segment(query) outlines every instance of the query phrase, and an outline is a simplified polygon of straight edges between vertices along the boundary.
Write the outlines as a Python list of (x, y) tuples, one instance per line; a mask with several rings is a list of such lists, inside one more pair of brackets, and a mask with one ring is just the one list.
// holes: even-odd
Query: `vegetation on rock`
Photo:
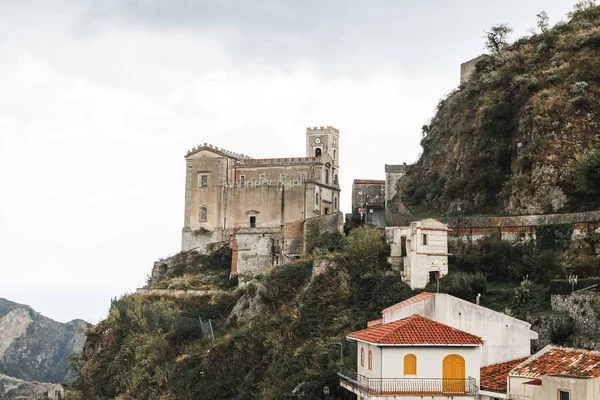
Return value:
[(491, 54), (479, 61), (471, 78), (439, 103), (436, 114), (423, 130), (422, 155), (418, 162), (410, 167), (402, 183), (405, 205), (417, 211), (432, 210), (439, 214), (474, 213), (529, 214), (596, 209), (600, 204), (600, 136), (597, 131), (600, 124), (600, 7), (591, 1), (577, 3), (568, 23), (561, 22), (552, 27), (548, 26), (546, 13), (537, 14), (540, 32), (506, 45), (506, 36), (511, 30), (505, 25), (493, 27), (487, 34)]

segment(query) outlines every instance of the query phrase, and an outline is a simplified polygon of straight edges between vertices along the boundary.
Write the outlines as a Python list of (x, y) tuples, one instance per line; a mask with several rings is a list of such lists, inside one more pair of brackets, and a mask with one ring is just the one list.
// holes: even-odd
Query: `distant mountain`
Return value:
[(0, 399), (35, 399), (39, 395), (52, 387), (52, 384), (35, 382), (29, 382), (7, 376), (0, 374)]
[(85, 342), (85, 330), (87, 323), (82, 320), (76, 320), (66, 323), (61, 323), (45, 317), (28, 306), (16, 303), (0, 298), (0, 374), (28, 381), (53, 382), (70, 382), (73, 378), (67, 370), (68, 363), (67, 358), (71, 353), (81, 351)]

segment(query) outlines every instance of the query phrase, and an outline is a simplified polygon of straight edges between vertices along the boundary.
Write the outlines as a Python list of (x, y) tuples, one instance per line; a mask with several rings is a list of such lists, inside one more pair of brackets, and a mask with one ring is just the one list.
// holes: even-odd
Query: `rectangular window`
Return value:
[(208, 186), (208, 174), (199, 173), (198, 176), (198, 184), (199, 188), (207, 188)]
[(246, 180), (245, 175), (241, 175), (240, 178), (240, 183), (243, 187), (246, 183)]
[(428, 243), (427, 239), (427, 234), (423, 234), (422, 237), (422, 243), (425, 247)]
[(280, 174), (280, 181), (281, 183), (285, 183), (286, 181), (286, 175), (284, 174)]
[(301, 175), (301, 181), (302, 183), (306, 182), (306, 175), (307, 174), (303, 173)]
[(407, 240), (406, 236), (402, 236), (401, 239), (401, 255), (402, 257), (406, 257), (407, 255)]
[(326, 169), (325, 182), (327, 184), (329, 184), (329, 169)]
[(265, 174), (261, 174), (259, 180), (260, 180), (260, 184), (263, 185), (265, 182)]
[(252, 228), (256, 227), (256, 218), (258, 217), (254, 216), (250, 216), (249, 219), (250, 227)]
[(200, 207), (199, 218), (200, 221), (207, 221), (207, 208), (205, 207)]
[(570, 400), (570, 392), (568, 391), (559, 390), (558, 392), (559, 394), (559, 399), (557, 400)]

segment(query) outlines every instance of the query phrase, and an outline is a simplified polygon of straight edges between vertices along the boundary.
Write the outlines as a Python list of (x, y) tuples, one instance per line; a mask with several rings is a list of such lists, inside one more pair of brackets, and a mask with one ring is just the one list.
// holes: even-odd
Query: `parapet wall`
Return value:
[(455, 217), (441, 218), (442, 221), (446, 223), (452, 228), (477, 228), (500, 227), (529, 227), (541, 225), (568, 223), (595, 223), (600, 221), (600, 210), (592, 211), (576, 213), (560, 214), (534, 215), (514, 216), (469, 217)]
[(333, 132), (337, 134), (339, 134), (339, 130), (331, 126), (323, 126), (319, 127), (307, 127), (306, 133), (318, 133)]
[[(591, 232), (600, 232), (600, 211), (590, 211), (586, 212), (563, 214), (536, 215), (501, 217), (470, 217), (442, 218), (441, 221), (447, 223), (452, 230), (449, 236), (450, 243), (458, 240), (469, 241), (477, 241), (486, 236), (499, 235), (502, 240), (513, 242), (536, 240), (536, 227), (551, 224), (573, 224), (572, 242), (576, 243), (584, 239)], [(597, 250), (600, 246), (596, 244)]]

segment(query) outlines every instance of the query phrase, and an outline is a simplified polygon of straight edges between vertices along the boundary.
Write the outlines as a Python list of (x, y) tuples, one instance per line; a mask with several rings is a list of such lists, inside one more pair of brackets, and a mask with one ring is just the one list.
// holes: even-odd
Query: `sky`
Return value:
[(0, 297), (29, 305), (50, 318), (65, 322), (79, 317), (93, 323), (106, 316), (111, 300), (143, 286), (155, 260), (179, 252), (183, 223), (185, 154), (188, 149), (205, 142), (254, 157), (304, 156), (305, 127), (332, 125), (340, 130), (340, 175), (342, 211), (350, 210), (351, 183), (354, 178), (384, 179), (384, 164), (414, 163), (420, 155), (421, 127), (430, 120), (440, 99), (459, 84), (460, 64), (485, 52), (483, 32), (494, 24), (507, 22), (515, 29), (512, 39), (527, 35), (541, 9), (548, 12), (552, 24), (565, 17), (575, 0), (418, 0), (168, 0), (0, 0), (0, 209)]

